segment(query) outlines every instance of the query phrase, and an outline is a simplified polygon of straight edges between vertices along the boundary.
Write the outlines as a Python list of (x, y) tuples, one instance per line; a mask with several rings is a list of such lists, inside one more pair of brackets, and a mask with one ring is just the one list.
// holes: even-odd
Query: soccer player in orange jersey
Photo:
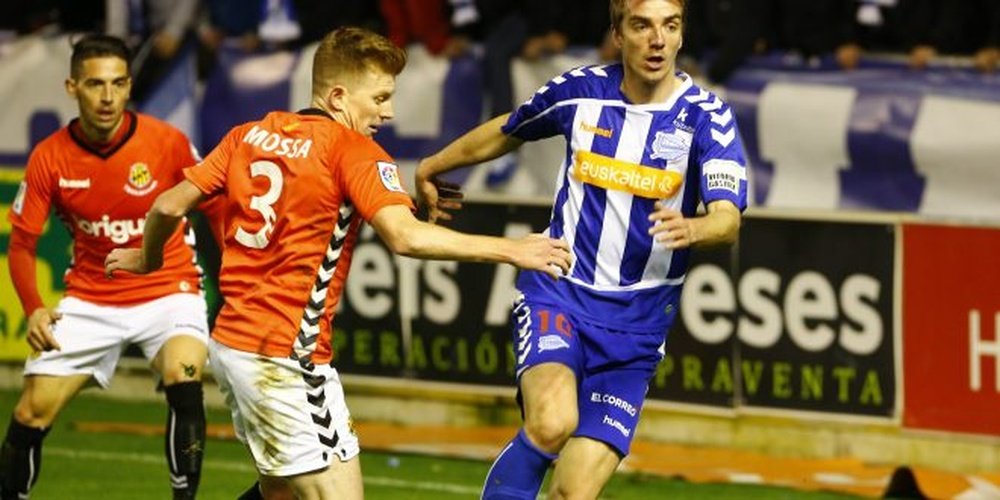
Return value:
[[(26, 362), (23, 392), (17, 404), (0, 451), (0, 498), (26, 498), (39, 473), (42, 441), (65, 404), (87, 383), (107, 387), (123, 348), (130, 344), (138, 345), (163, 382), (170, 409), (167, 425), (166, 454), (175, 498), (193, 498), (198, 485), (205, 428), (201, 381), (208, 333), (205, 302), (201, 293), (201, 278), (190, 243), (181, 229), (168, 233), (163, 268), (147, 277), (132, 276), (111, 282), (104, 277), (103, 259), (113, 248), (139, 245), (146, 213), (157, 196), (183, 178), (182, 169), (196, 163), (196, 153), (182, 133), (158, 119), (124, 110), (130, 94), (129, 53), (122, 41), (108, 36), (87, 36), (74, 45), (66, 91), (79, 105), (79, 117), (40, 143), (30, 155), (23, 182), (8, 217), (13, 227), (9, 247), (10, 274), (28, 320), (27, 341), (36, 353)], [(35, 271), (36, 245), (53, 208), (73, 237), (73, 262), (65, 276), (66, 294), (53, 311), (45, 307), (38, 292)]]
[(227, 200), (220, 288), (225, 301), (208, 344), (212, 363), (231, 408), (238, 437), (248, 446), (261, 480), (243, 498), (359, 499), (363, 497), (358, 441), (349, 424), (349, 414), (337, 372), (331, 365), (331, 322), (350, 264), (350, 257), (361, 223), (370, 223), (393, 252), (417, 258), (502, 262), (559, 276), (570, 265), (566, 244), (536, 234), (519, 240), (463, 234), (416, 220), (412, 200), (401, 185), (396, 164), (370, 137), (393, 115), (392, 99), (396, 77), (405, 66), (405, 53), (383, 37), (358, 28), (342, 28), (325, 37), (314, 56), (312, 108), (297, 112), (271, 112), (261, 120), (235, 127), (203, 162), (185, 171), (186, 179), (159, 197), (148, 214), (142, 249), (117, 249), (106, 260), (106, 271), (153, 272), (163, 264), (163, 245), (185, 213), (206, 198), (223, 194)]

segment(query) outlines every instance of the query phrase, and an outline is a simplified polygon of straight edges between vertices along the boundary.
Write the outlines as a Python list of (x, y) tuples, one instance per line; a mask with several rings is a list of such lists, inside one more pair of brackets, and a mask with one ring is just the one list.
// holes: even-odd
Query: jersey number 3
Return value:
[(256, 161), (250, 164), (250, 172), (252, 177), (263, 176), (267, 178), (270, 184), (268, 191), (261, 196), (251, 196), (249, 208), (260, 213), (264, 220), (264, 225), (256, 233), (251, 233), (238, 226), (235, 238), (237, 242), (249, 248), (262, 249), (268, 246), (270, 234), (277, 216), (273, 207), (281, 195), (283, 188), (283, 175), (279, 166), (271, 161)]

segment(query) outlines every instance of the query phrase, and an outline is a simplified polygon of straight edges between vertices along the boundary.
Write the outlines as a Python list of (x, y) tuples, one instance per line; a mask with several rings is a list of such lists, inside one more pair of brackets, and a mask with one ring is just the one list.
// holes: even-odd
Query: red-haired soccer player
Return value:
[(157, 198), (147, 220), (142, 250), (115, 250), (107, 258), (107, 271), (151, 272), (161, 265), (163, 244), (182, 216), (202, 199), (225, 193), (226, 207), (220, 290), (226, 301), (217, 319), (209, 346), (212, 364), (229, 402), (238, 436), (245, 442), (259, 472), (260, 482), (242, 498), (359, 499), (363, 497), (358, 441), (349, 424), (349, 414), (337, 371), (331, 365), (331, 320), (349, 269), (351, 252), (361, 223), (369, 222), (393, 252), (419, 258), (503, 262), (557, 276), (570, 265), (566, 244), (536, 234), (519, 240), (463, 234), (416, 220), (413, 203), (401, 185), (396, 164), (370, 137), (393, 115), (392, 100), (396, 77), (405, 66), (405, 53), (383, 37), (359, 28), (342, 28), (323, 38), (314, 57), (312, 107), (296, 113), (279, 111), (233, 129), (202, 163), (185, 171), (186, 180)]

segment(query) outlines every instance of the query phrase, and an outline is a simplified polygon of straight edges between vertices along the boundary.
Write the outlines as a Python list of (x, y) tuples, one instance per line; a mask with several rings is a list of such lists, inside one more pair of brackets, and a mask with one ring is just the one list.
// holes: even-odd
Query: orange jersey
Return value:
[(38, 144), (30, 155), (22, 188), (9, 214), (12, 225), (31, 234), (40, 235), (52, 208), (65, 224), (73, 239), (73, 261), (65, 277), (66, 295), (102, 305), (132, 305), (180, 292), (200, 293), (201, 274), (194, 261), (193, 240), (186, 240), (184, 228), (178, 228), (165, 245), (163, 268), (144, 276), (120, 273), (111, 281), (104, 276), (104, 259), (112, 249), (120, 247), (140, 247), (146, 214), (157, 196), (183, 179), (183, 169), (196, 163), (194, 151), (184, 134), (166, 123), (146, 115), (134, 114), (126, 123), (125, 139), (119, 146), (102, 154), (74, 135), (71, 126), (64, 127)]
[(397, 167), (390, 158), (374, 141), (340, 124), (322, 111), (311, 109), (299, 113), (271, 112), (264, 119), (234, 128), (202, 163), (185, 171), (186, 177), (208, 196), (221, 195), (225, 197), (222, 265), (218, 284), (225, 302), (217, 318), (212, 337), (231, 348), (271, 356), (325, 363), (331, 359), (331, 323), (350, 264), (351, 253), (362, 220), (370, 220), (381, 207), (403, 204), (413, 210), (414, 204), (400, 184)]

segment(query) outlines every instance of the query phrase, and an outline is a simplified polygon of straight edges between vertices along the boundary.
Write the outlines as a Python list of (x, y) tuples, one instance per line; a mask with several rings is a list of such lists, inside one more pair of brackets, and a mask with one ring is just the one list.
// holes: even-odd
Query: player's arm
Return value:
[[(735, 122), (730, 124), (734, 140), (724, 143), (715, 138), (714, 118), (702, 113), (696, 129), (691, 154), (695, 156), (699, 169), (699, 196), (706, 204), (706, 214), (686, 218), (680, 211), (667, 208), (659, 201), (649, 218), (651, 225), (649, 232), (657, 242), (672, 250), (693, 247), (706, 247), (732, 244), (737, 240), (741, 223), (741, 213), (746, 207), (748, 185), (743, 145)], [(724, 113), (731, 113), (729, 106), (724, 105)]]
[(389, 248), (396, 254), (417, 258), (426, 259), (508, 263), (520, 268), (545, 272), (556, 278), (569, 270), (571, 260), (567, 244), (563, 241), (552, 239), (536, 233), (520, 239), (514, 239), (466, 234), (417, 220), (408, 207), (401, 205), (389, 205), (379, 209), (369, 222)]
[(37, 244), (52, 207), (52, 194), (55, 190), (53, 168), (49, 162), (54, 148), (43, 146), (35, 149), (29, 157), (24, 179), (8, 214), (11, 230), (8, 253), (11, 280), (21, 302), (27, 322), (26, 340), (35, 352), (61, 348), (52, 334), (52, 326), (60, 317), (60, 313), (46, 307), (38, 291), (36, 272)]
[(490, 160), (512, 151), (521, 145), (523, 141), (517, 138), (502, 133), (502, 126), (508, 121), (510, 113), (496, 117), (478, 126), (449, 144), (437, 153), (422, 160), (418, 166), (417, 173), (418, 178), (429, 178), (458, 168), (475, 164)]
[(203, 199), (203, 192), (190, 180), (185, 180), (159, 195), (148, 212), (145, 222), (141, 249), (115, 249), (105, 259), (105, 270), (108, 277), (112, 277), (114, 271), (119, 270), (140, 274), (147, 274), (163, 266), (163, 247), (175, 230), (183, 217)]
[(36, 253), (39, 236), (13, 226), (10, 237), (8, 252), (9, 270), (12, 282), (23, 308), (27, 323), (26, 340), (34, 351), (60, 350), (59, 345), (52, 334), (51, 325), (62, 316), (57, 312), (46, 308), (38, 290), (36, 276)]
[(736, 241), (741, 223), (741, 212), (733, 202), (724, 199), (711, 202), (707, 205), (706, 214), (694, 217), (686, 217), (679, 211), (667, 208), (657, 201), (656, 210), (648, 217), (652, 224), (648, 232), (656, 241), (662, 243), (669, 249), (677, 249), (691, 247), (703, 247), (732, 244)]
[(455, 169), (491, 160), (517, 149), (524, 141), (504, 134), (501, 128), (509, 120), (509, 113), (494, 118), (484, 123), (452, 142), (437, 153), (420, 161), (416, 170), (415, 181), (418, 197), (428, 208), (428, 218), (433, 224), (437, 219), (450, 220), (451, 216), (446, 210), (459, 209), (461, 196), (457, 185), (437, 180), (439, 175)]
[(10, 276), (16, 292), (23, 308), (25, 317), (30, 317), (37, 309), (44, 309), (44, 303), (38, 291), (36, 276), (36, 253), (39, 236), (28, 232), (14, 225), (11, 230), (8, 254)]

